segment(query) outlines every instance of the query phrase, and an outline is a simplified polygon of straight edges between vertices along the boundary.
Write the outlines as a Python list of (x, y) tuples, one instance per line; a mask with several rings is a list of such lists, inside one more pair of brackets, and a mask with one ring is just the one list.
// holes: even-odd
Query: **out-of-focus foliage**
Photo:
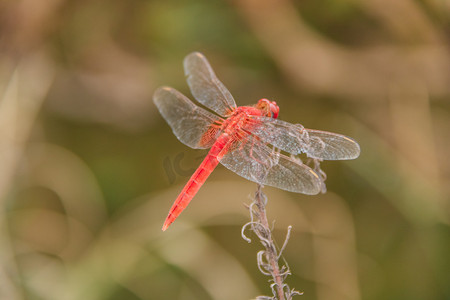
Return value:
[(327, 0), (246, 0), (140, 1), (8, 0), (0, 2), (0, 299), (198, 299), (247, 299), (270, 292), (266, 280), (257, 270), (255, 254), (259, 247), (242, 241), (239, 228), (249, 220), (244, 205), (256, 186), (219, 166), (182, 216), (164, 234), (160, 229), (171, 203), (206, 152), (189, 149), (176, 140), (151, 101), (152, 93), (158, 85), (170, 85), (189, 95), (182, 71), (182, 58), (193, 50), (203, 52), (240, 105), (251, 104), (263, 97), (278, 101), (281, 119), (308, 127), (351, 135), (361, 144), (362, 154), (355, 162), (325, 162), (322, 166), (328, 175), (328, 194), (309, 197), (267, 188), (269, 218), (276, 220), (274, 234), (282, 241), (287, 225), (294, 225), (290, 242), (284, 253), (292, 271), (289, 285), (304, 292), (303, 299), (450, 299), (450, 158), (450, 53), (449, 49), (450, 7), (447, 1), (379, 0), (355, 1)]

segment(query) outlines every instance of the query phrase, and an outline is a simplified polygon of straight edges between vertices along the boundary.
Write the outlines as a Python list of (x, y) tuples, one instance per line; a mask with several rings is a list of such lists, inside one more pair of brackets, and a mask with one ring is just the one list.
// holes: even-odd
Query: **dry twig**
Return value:
[(289, 239), (292, 227), (288, 226), (288, 231), (283, 245), (279, 251), (276, 246), (272, 237), (272, 233), (268, 222), (265, 208), (267, 203), (267, 198), (262, 190), (262, 186), (258, 185), (254, 200), (249, 206), (251, 220), (243, 226), (241, 232), (243, 239), (250, 243), (252, 241), (245, 234), (245, 230), (249, 227), (257, 236), (265, 249), (258, 252), (257, 257), (258, 268), (264, 275), (271, 276), (270, 282), (272, 282), (271, 287), (273, 296), (259, 296), (255, 299), (262, 300), (290, 300), (293, 296), (303, 294), (291, 288), (284, 282), (287, 276), (291, 274), (289, 267), (285, 261), (280, 265), (280, 259)]

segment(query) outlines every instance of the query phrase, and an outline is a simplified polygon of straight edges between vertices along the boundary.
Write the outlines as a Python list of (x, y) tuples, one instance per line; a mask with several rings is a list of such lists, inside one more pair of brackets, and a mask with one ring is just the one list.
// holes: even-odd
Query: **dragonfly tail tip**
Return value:
[(170, 226), (172, 222), (169, 222), (166, 220), (163, 225), (162, 230), (162, 231), (166, 231), (169, 226)]

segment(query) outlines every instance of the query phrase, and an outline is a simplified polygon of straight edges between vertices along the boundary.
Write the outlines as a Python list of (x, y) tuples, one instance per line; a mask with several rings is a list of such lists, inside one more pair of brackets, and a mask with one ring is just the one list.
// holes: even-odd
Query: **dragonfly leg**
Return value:
[(311, 137), (309, 141), (310, 141), (308, 145), (307, 146), (307, 150), (306, 152), (308, 156), (311, 148), (312, 149), (313, 155), (310, 156), (316, 157), (321, 155), (325, 149), (326, 145), (322, 140), (321, 138), (317, 137)]
[(267, 169), (269, 169), (278, 163), (279, 154), (280, 152), (273, 149), (272, 154), (273, 155), (268, 156), (268, 159), (264, 161), (256, 157), (253, 153), (253, 149), (256, 142), (256, 141), (260, 140), (258, 138), (254, 138), (253, 137), (252, 142), (250, 149), (250, 154), (249, 152), (250, 157), (262, 165), (267, 167)]
[(302, 152), (307, 153), (307, 149), (309, 148), (310, 144), (310, 138), (308, 133), (307, 130), (305, 130), (304, 126), (300, 124), (296, 124), (294, 125), (297, 129), (299, 134), (295, 136), (298, 140), (299, 144), (304, 145), (306, 145), (301, 147)]
[(325, 172), (320, 168), (320, 164), (323, 160), (322, 159), (312, 158), (308, 158), (307, 163), (307, 165), (309, 165), (319, 177), (321, 184), (321, 193), (326, 193), (327, 189), (325, 183), (327, 176)]

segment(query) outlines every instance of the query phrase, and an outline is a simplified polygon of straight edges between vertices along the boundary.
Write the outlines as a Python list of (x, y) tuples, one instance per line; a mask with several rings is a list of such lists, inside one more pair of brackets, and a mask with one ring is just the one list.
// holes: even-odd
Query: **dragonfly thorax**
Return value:
[(237, 132), (241, 132), (243, 129), (248, 127), (249, 120), (254, 116), (265, 116), (264, 112), (260, 109), (253, 106), (242, 106), (235, 109), (231, 116), (225, 120), (222, 126), (222, 130), (229, 135), (233, 135)]

